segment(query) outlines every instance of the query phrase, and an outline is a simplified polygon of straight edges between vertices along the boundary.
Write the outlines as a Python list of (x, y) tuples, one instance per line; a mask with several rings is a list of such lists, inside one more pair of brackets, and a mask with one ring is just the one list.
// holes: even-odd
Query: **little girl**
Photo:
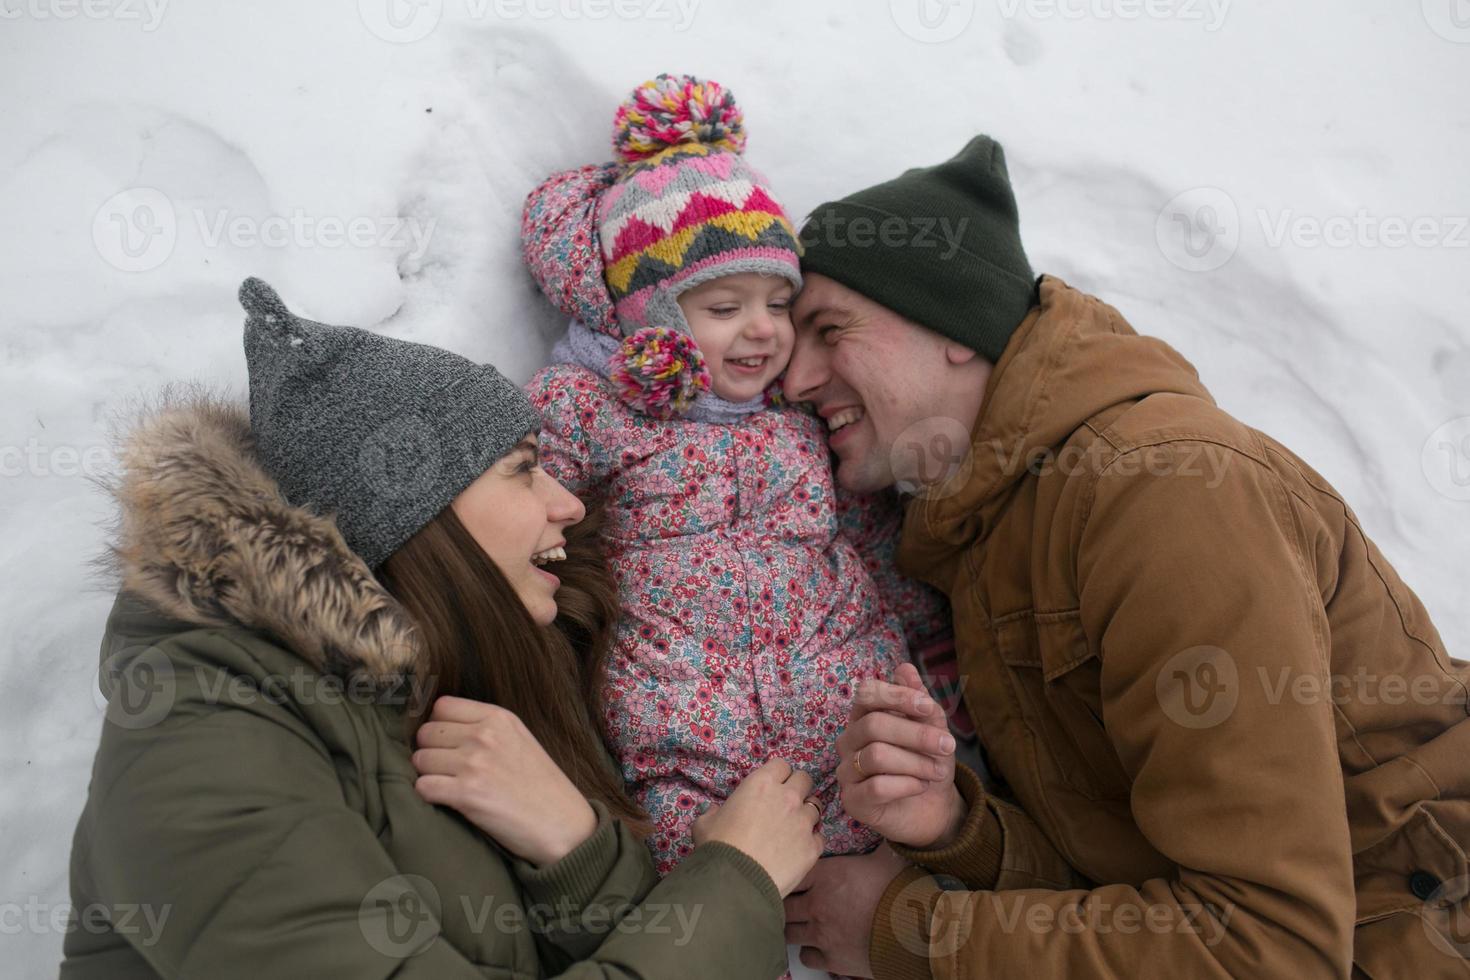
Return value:
[(813, 414), (780, 403), (779, 382), (795, 342), (789, 307), (800, 284), (799, 247), (792, 225), (763, 180), (741, 157), (745, 139), (741, 110), (718, 83), (664, 74), (638, 88), (616, 112), (613, 143), (621, 161), (553, 175), (528, 197), (522, 229), (525, 259), (542, 290), (574, 322), (545, 367), (526, 386), (542, 417), (541, 464), (575, 493), (605, 500), (607, 555), (619, 583), (622, 617), (607, 674), (606, 725), (629, 785), (656, 825), (649, 843), (664, 874), (692, 850), (688, 828), (704, 802), (722, 800), (748, 773), (775, 755), (812, 775), (829, 853), (862, 853), (879, 842), (876, 835), (844, 814), (837, 795), (835, 746), (859, 679), (887, 676), (910, 655), (905, 639), (932, 646), (949, 634), (948, 612), (937, 594), (891, 572), (899, 515), (894, 497), (840, 499), (835, 490), (823, 425)]

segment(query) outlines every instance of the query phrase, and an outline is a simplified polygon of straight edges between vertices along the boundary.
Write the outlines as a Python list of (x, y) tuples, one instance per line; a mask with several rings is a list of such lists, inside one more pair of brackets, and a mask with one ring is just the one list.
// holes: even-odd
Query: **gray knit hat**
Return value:
[(294, 316), (267, 283), (252, 277), (240, 285), (239, 298), (247, 313), (244, 335), (249, 381), (250, 418), (260, 460), (291, 503), (334, 515), (347, 544), (374, 569), (446, 507), (454, 497), (541, 423), (523, 391), (489, 365), (478, 365), (461, 356), (434, 347), (399, 340), (355, 328), (329, 326)]

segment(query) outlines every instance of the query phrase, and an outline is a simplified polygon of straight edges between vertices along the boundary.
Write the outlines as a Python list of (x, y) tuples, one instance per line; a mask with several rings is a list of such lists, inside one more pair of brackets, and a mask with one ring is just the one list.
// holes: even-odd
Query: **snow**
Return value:
[(628, 87), (659, 70), (692, 71), (724, 81), (746, 108), (751, 158), (799, 216), (823, 200), (948, 156), (981, 130), (1005, 143), (1032, 263), (1116, 304), (1140, 331), (1160, 335), (1190, 358), (1224, 407), (1284, 441), (1335, 484), (1432, 614), (1451, 652), (1470, 652), (1470, 607), (1461, 560), (1470, 548), (1470, 188), (1470, 8), (1465, 0), (1401, 0), (1397, 4), (1250, 0), (875, 0), (791, 3), (716, 0), (380, 0), (227, 4), (157, 0), (0, 0), (4, 140), (0, 140), (1, 290), (0, 547), (3, 563), (0, 706), (11, 732), (3, 757), (0, 929), (23, 940), (8, 957), (17, 977), (55, 973), (71, 830), (82, 803), (101, 719), (95, 694), (96, 647), (110, 598), (90, 570), (108, 507), (86, 477), (105, 472), (107, 419), (139, 394), (184, 377), (244, 389), (237, 283), (248, 274), (267, 279), (303, 314), (440, 344), (528, 378), (559, 324), (518, 264), (517, 219), (523, 195), (551, 170), (606, 158), (611, 111)]

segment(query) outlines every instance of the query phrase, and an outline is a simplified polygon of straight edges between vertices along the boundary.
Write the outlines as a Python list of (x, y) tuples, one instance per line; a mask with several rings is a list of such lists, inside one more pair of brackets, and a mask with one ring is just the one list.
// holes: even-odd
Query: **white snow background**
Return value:
[(1182, 350), (1226, 409), (1284, 441), (1333, 481), (1431, 612), (1452, 654), (1470, 657), (1470, 384), (1470, 3), (1460, 0), (894, 0), (782, 3), (771, 0), (251, 0), (0, 0), (0, 400), (0, 712), (7, 734), (1, 759), (0, 926), (7, 977), (54, 977), (63, 938), (69, 847), (102, 721), (96, 689), (98, 639), (111, 598), (92, 578), (108, 507), (86, 476), (107, 472), (107, 419), (133, 397), (180, 378), (244, 387), (238, 284), (247, 274), (265, 277), (300, 314), (445, 346), (528, 378), (561, 325), (518, 261), (518, 216), (525, 193), (553, 170), (608, 158), (611, 113), (628, 88), (659, 71), (689, 71), (725, 82), (746, 109), (750, 158), (798, 218), (821, 201), (948, 157), (979, 131), (1005, 144), (1031, 263), (1115, 304), (1137, 328)]

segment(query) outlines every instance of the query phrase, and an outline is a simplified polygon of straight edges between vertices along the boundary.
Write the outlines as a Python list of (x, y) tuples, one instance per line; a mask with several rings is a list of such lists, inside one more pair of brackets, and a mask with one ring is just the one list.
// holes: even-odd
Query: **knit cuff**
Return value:
[(879, 900), (872, 925), (869, 956), (875, 980), (929, 980), (933, 976), (929, 956), (930, 924), (942, 891), (935, 880), (919, 868), (908, 868), (892, 881)]
[(617, 862), (619, 851), (616, 821), (601, 802), (589, 801), (597, 817), (596, 829), (588, 838), (560, 859), (550, 864), (539, 867), (519, 858), (512, 860), (513, 872), (525, 890), (531, 903), (579, 910), (599, 894)]
[(895, 853), (934, 873), (954, 876), (972, 890), (989, 890), (995, 887), (999, 879), (1004, 843), (1002, 828), (998, 818), (988, 804), (988, 797), (978, 776), (967, 766), (957, 765), (955, 773), (956, 786), (969, 809), (967, 817), (955, 839), (945, 847), (936, 849), (916, 849), (889, 842)]

